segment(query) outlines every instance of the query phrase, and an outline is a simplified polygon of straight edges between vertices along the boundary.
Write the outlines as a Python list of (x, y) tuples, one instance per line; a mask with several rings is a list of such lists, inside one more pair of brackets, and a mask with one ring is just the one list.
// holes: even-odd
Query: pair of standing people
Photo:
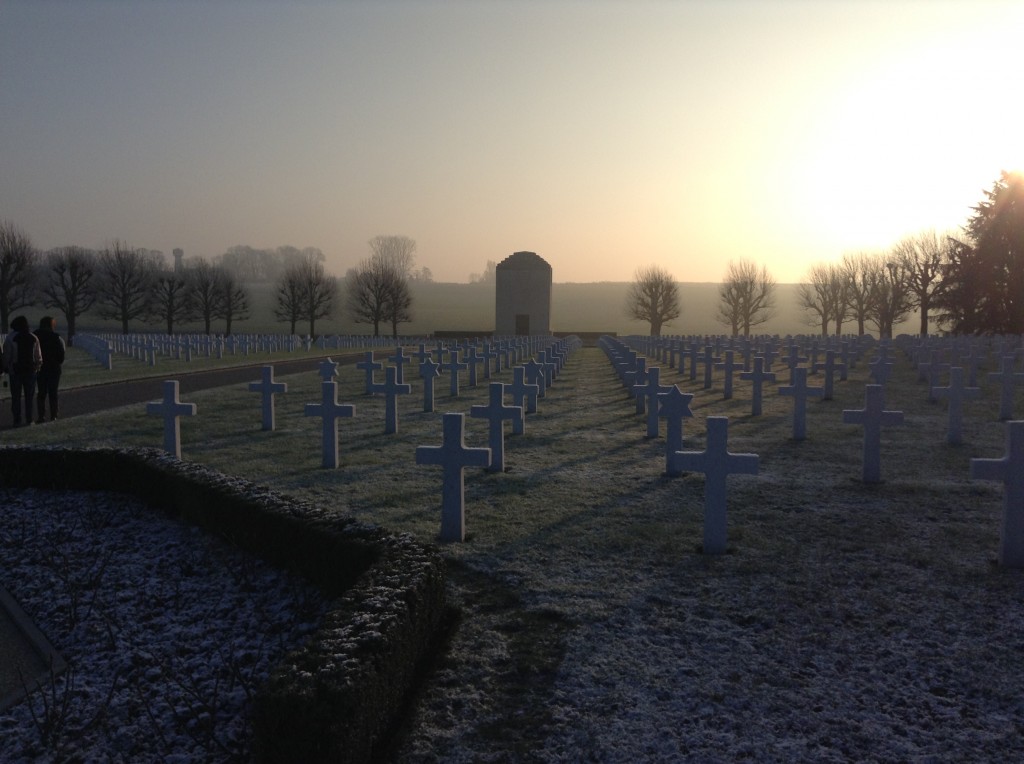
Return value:
[(35, 334), (30, 331), (27, 318), (18, 315), (11, 323), (11, 331), (4, 344), (2, 357), (3, 369), (9, 374), (12, 399), (12, 411), (14, 426), (19, 426), (23, 423), (22, 414), (24, 410), (24, 424), (32, 423), (32, 399), (36, 396), (37, 423), (45, 422), (45, 406), (48, 399), (50, 406), (50, 420), (56, 419), (58, 411), (58, 390), (65, 350), (63, 339), (54, 330), (56, 321), (50, 316), (43, 317)]

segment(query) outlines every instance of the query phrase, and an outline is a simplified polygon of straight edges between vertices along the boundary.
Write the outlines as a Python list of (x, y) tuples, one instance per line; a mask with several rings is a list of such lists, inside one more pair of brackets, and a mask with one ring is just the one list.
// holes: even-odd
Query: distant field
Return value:
[[(413, 321), (400, 325), (400, 333), (407, 335), (430, 334), (436, 331), (457, 331), (469, 334), (494, 330), (494, 284), (432, 283), (414, 285)], [(624, 311), (629, 282), (599, 282), (595, 283), (554, 283), (552, 293), (552, 330), (562, 332), (604, 332), (620, 334), (645, 334), (650, 330), (646, 324), (627, 320)], [(717, 283), (680, 283), (682, 316), (666, 328), (665, 333), (690, 334), (718, 334), (728, 330), (715, 320), (718, 302)], [(248, 287), (250, 293), (251, 317), (234, 325), (234, 332), (284, 333), (288, 330), (287, 324), (276, 320), (273, 314), (274, 290), (271, 284), (253, 284)], [(771, 321), (758, 328), (757, 332), (782, 335), (816, 333), (817, 329), (803, 321), (804, 315), (797, 307), (795, 284), (783, 284), (778, 287), (778, 315)], [(354, 323), (341, 304), (331, 317), (317, 322), (316, 333), (372, 334), (372, 326)], [(119, 324), (90, 314), (78, 322), (82, 330), (119, 332)], [(131, 324), (131, 331), (162, 331), (160, 323), (136, 321)], [(896, 328), (896, 333), (917, 333), (917, 317), (912, 316), (910, 321)], [(23, 310), (33, 323), (44, 312), (40, 307)], [(194, 322), (180, 326), (180, 331), (200, 331), (201, 324)], [(300, 335), (309, 332), (308, 323), (296, 326)], [(224, 323), (219, 321), (213, 325), (214, 332), (224, 332)], [(381, 334), (390, 334), (390, 326), (381, 326)], [(856, 329), (851, 323), (844, 330)]]

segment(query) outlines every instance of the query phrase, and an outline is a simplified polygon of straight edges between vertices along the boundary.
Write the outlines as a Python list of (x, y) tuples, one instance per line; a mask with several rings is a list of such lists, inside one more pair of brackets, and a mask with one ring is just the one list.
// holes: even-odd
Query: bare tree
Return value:
[(299, 273), (289, 270), (282, 274), (276, 288), (276, 302), (274, 310), (275, 317), (280, 321), (289, 323), (289, 333), (293, 335), (296, 333), (296, 326), (303, 314), (302, 286)]
[(69, 246), (55, 249), (47, 253), (43, 270), (41, 294), (45, 307), (58, 309), (63, 313), (67, 330), (68, 342), (72, 341), (76, 331), (77, 318), (92, 307), (96, 299), (94, 284), (96, 269), (96, 258), (94, 253), (81, 247)]
[(194, 308), (189, 280), (185, 274), (166, 269), (155, 270), (151, 280), (148, 316), (164, 323), (167, 334), (173, 334), (175, 324), (188, 321), (194, 316)]
[(415, 260), (416, 244), (415, 240), (407, 236), (399, 235), (378, 235), (369, 241), (371, 257), (380, 258), (404, 278), (407, 279), (412, 271)]
[(650, 336), (660, 336), (663, 325), (671, 322), (681, 314), (681, 308), (679, 303), (678, 286), (668, 271), (656, 265), (637, 268), (628, 295), (626, 305), (626, 314), (631, 319), (650, 323)]
[(749, 336), (751, 328), (769, 321), (775, 314), (774, 294), (776, 282), (763, 265), (760, 269), (752, 262), (745, 259), (735, 263), (730, 261), (723, 282), (719, 287), (719, 303), (717, 321), (731, 327), (732, 336), (737, 336), (742, 330), (743, 336)]
[(424, 266), (409, 273), (409, 276), (410, 281), (424, 283), (434, 283), (433, 275), (431, 269), (428, 267)]
[(304, 255), (301, 259), (285, 268), (277, 287), (277, 305), (274, 313), (279, 320), (288, 321), (294, 334), (297, 321), (301, 319), (309, 320), (309, 336), (315, 336), (315, 324), (318, 319), (327, 317), (332, 313), (337, 292), (337, 278), (327, 275), (323, 262), (311, 255)]
[(244, 283), (257, 282), (273, 281), (275, 268), (273, 264), (275, 257), (273, 251), (262, 249), (255, 249), (247, 245), (237, 245), (231, 247), (217, 258), (217, 262), (225, 268), (236, 278)]
[(375, 336), (379, 336), (381, 322), (391, 323), (393, 337), (398, 337), (398, 324), (411, 320), (412, 293), (409, 284), (409, 274), (413, 264), (415, 241), (405, 236), (377, 236), (369, 242), (371, 255), (348, 273), (346, 281), (348, 311), (356, 323), (373, 324)]
[(907, 287), (913, 298), (913, 306), (920, 311), (920, 336), (927, 336), (929, 332), (929, 312), (934, 301), (941, 295), (943, 266), (949, 261), (949, 235), (940, 236), (933, 229), (903, 239), (895, 247), (893, 253), (905, 275)]
[(809, 268), (807, 281), (798, 285), (798, 304), (807, 314), (807, 323), (821, 327), (821, 336), (828, 336), (830, 327), (834, 322), (837, 335), (841, 333), (842, 323), (848, 316), (848, 283), (845, 269), (835, 264), (818, 264)]
[(496, 269), (497, 263), (493, 260), (487, 260), (483, 274), (473, 273), (469, 275), (469, 283), (494, 284), (496, 280)]
[(228, 270), (223, 267), (214, 265), (204, 258), (189, 259), (185, 272), (192, 294), (192, 299), (194, 310), (194, 315), (203, 322), (203, 332), (209, 335), (212, 331), (212, 322), (220, 312), (222, 295), (219, 286), (219, 281)]
[(120, 241), (114, 241), (112, 245), (101, 251), (98, 257), (97, 280), (97, 306), (100, 317), (120, 321), (122, 333), (128, 334), (130, 320), (146, 316), (149, 309), (150, 288), (154, 273), (153, 261)]
[(868, 262), (868, 279), (871, 285), (871, 309), (870, 320), (876, 325), (880, 338), (892, 338), (894, 325), (905, 320), (913, 308), (913, 296), (909, 286), (909, 276), (895, 252), (890, 257), (878, 256)]
[(217, 317), (225, 320), (225, 335), (230, 335), (232, 331), (232, 325), (234, 321), (245, 320), (249, 318), (249, 298), (248, 293), (242, 284), (228, 270), (220, 270), (218, 282), (219, 297), (220, 297)]
[(848, 316), (857, 322), (858, 330), (858, 336), (863, 336), (866, 331), (866, 322), (870, 319), (872, 304), (872, 283), (870, 277), (872, 265), (872, 256), (864, 253), (843, 255), (841, 268), (845, 271), (848, 289), (847, 296)]
[[(350, 270), (346, 278), (348, 311), (355, 323), (372, 324), (374, 329), (374, 336), (379, 336), (381, 322), (392, 322), (392, 317), (401, 314), (401, 300), (403, 293), (408, 294), (407, 286), (403, 288), (404, 280), (399, 272), (382, 258), (371, 256), (362, 262), (354, 269)], [(396, 298), (400, 301), (396, 310)], [(397, 328), (397, 323), (393, 322), (393, 326)]]
[(407, 279), (394, 279), (391, 291), (386, 302), (386, 314), (392, 328), (392, 337), (397, 338), (399, 324), (413, 320), (411, 308), (413, 300)]
[(30, 304), (35, 271), (34, 265), (36, 254), (28, 235), (10, 221), (0, 221), (0, 328), (4, 334), (9, 330), (9, 320), (13, 311)]

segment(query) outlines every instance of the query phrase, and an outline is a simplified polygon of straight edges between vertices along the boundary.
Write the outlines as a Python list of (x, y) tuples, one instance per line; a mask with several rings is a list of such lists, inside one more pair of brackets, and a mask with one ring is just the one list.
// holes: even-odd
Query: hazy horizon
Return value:
[(803, 0), (547, 1), (396, 0), (392, 2), (173, 2), (4, 0), (0, 7), (0, 143), (0, 217), (21, 227), (41, 250), (71, 244), (97, 248), (117, 238), (137, 247), (212, 257), (235, 245), (317, 247), (324, 252), (332, 272), (343, 273), (368, 254), (367, 240), (377, 235), (405, 234), (418, 242), (416, 267), (429, 267), (438, 281), (458, 283), (518, 250), (537, 251), (565, 283), (628, 282), (637, 265), (662, 265), (680, 282), (717, 283), (729, 261), (744, 258), (765, 264), (780, 283), (797, 283), (814, 263), (893, 246), (904, 235), (959, 228), (1002, 171), (1024, 168), (1024, 146), (1017, 135), (1024, 115), (1024, 71), (1017, 59), (1024, 4), (1010, 0), (911, 0), (811, 3)]

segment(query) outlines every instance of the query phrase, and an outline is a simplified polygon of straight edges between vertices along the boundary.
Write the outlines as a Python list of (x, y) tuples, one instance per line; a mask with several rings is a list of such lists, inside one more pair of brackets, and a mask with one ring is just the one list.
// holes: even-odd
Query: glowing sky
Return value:
[(527, 0), (519, 2), (172, 2), (0, 0), (0, 216), (19, 225), (40, 249), (72, 243), (96, 248), (117, 237), (139, 247), (214, 256), (232, 245), (319, 247), (339, 274), (368, 254), (367, 241), (377, 234), (404, 234), (418, 241), (417, 266), (430, 267), (436, 280), (459, 281), (517, 250), (535, 250), (553, 266), (555, 282), (627, 281), (638, 265), (661, 264), (682, 281), (718, 281), (728, 260), (744, 257), (766, 264), (780, 282), (799, 281), (811, 263), (889, 247), (905, 234), (960, 226), (1002, 170), (1024, 167), (1024, 68), (1019, 58), (1024, 30), (1024, 3), (977, 0), (630, 2)]

